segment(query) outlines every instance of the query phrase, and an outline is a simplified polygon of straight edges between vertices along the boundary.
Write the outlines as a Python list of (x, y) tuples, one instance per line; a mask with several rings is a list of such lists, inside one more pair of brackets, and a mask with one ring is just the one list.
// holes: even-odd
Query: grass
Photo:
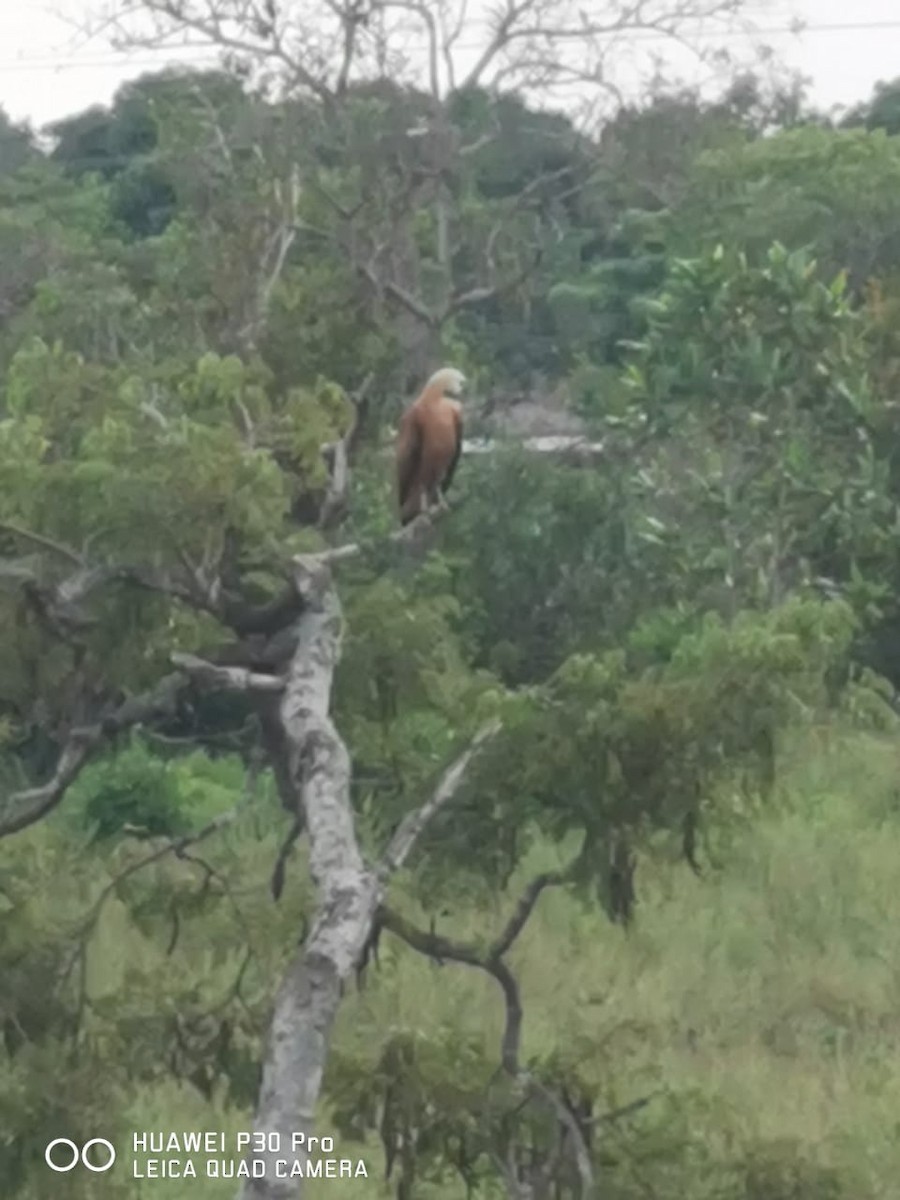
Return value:
[[(696, 1137), (725, 1154), (736, 1130), (748, 1148), (785, 1142), (813, 1162), (834, 1166), (856, 1200), (896, 1196), (900, 1171), (900, 987), (900, 746), (888, 739), (819, 730), (794, 747), (782, 763), (777, 794), (765, 816), (721, 839), (716, 868), (699, 881), (682, 865), (653, 862), (639, 866), (639, 910), (628, 934), (560, 891), (544, 894), (512, 958), (525, 1001), (524, 1054), (541, 1055), (568, 1041), (582, 1057), (590, 1046), (595, 1083), (608, 1087), (611, 1103), (623, 1103), (657, 1087), (695, 1108), (695, 1096), (703, 1097)], [(495, 983), (461, 967), (434, 968), (395, 948), (371, 991), (347, 1005), (340, 1024), (340, 1041), (370, 1044), (389, 1026), (436, 1027), (449, 1023), (497, 1047), (503, 1011)], [(485, 932), (485, 913), (460, 910), (448, 923), (458, 937), (477, 937)], [(544, 846), (524, 865), (519, 882), (558, 863), (560, 857)]]
[[(609, 1200), (649, 1195), (668, 1200), (887, 1200), (899, 1194), (900, 1134), (900, 745), (884, 737), (819, 730), (795, 744), (782, 760), (777, 793), (753, 823), (733, 822), (714, 839), (715, 864), (698, 880), (683, 864), (656, 858), (639, 864), (639, 908), (629, 932), (608, 923), (598, 910), (559, 890), (544, 894), (511, 958), (525, 1004), (524, 1057), (543, 1057), (556, 1050), (601, 1090), (609, 1107), (653, 1093), (644, 1115), (621, 1145), (614, 1131), (609, 1146), (619, 1158), (609, 1177)], [(348, 992), (333, 1042), (348, 1086), (370, 1077), (389, 1031), (416, 1032), (422, 1047), (460, 1047), (453, 1069), (464, 1084), (468, 1045), (495, 1057), (504, 1017), (495, 981), (463, 966), (434, 967), (384, 935), (380, 966), (370, 968), (366, 990)], [(171, 1085), (137, 1097), (129, 1116), (137, 1129), (236, 1129), (248, 1124), (246, 1115), (210, 1111), (194, 1093)], [(307, 1196), (338, 1199), (393, 1194), (382, 1180), (383, 1163), (376, 1140), (362, 1147), (336, 1141), (339, 1155), (366, 1159), (370, 1179), (311, 1184)], [(214, 1200), (235, 1194), (234, 1182), (200, 1180), (133, 1183), (127, 1199)], [(481, 938), (502, 923), (511, 898), (491, 913), (460, 903), (438, 928), (457, 938)], [(546, 844), (533, 852), (512, 889), (563, 858)], [(416, 1198), (462, 1198), (461, 1182), (416, 1188)], [(798, 1162), (834, 1172), (802, 1181)], [(426, 1076), (432, 1062), (438, 1080), (442, 1055), (422, 1059)], [(748, 1164), (764, 1165), (770, 1175), (755, 1177)], [(94, 1195), (106, 1196), (98, 1175)]]

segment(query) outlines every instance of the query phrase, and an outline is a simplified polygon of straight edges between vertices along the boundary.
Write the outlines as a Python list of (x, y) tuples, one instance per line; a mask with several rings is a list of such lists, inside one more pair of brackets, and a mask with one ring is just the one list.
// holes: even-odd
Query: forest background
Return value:
[[(652, 77), (642, 104), (621, 106), (603, 66), (643, 30), (689, 43), (694, 20), (740, 20), (742, 6), (705, 0), (606, 5), (604, 21), (534, 0), (507, 3), (473, 68), (455, 79), (451, 4), (334, 3), (305, 25), (275, 4), (142, 0), (140, 38), (197, 35), (227, 52), (221, 70), (155, 72), (52, 130), (52, 145), (0, 118), (0, 1182), (9, 1200), (233, 1197), (234, 1180), (138, 1181), (116, 1171), (51, 1176), (42, 1157), (49, 1139), (104, 1136), (127, 1148), (131, 1130), (245, 1129), (263, 1109), (261, 1065), (284, 1103), (314, 1106), (317, 1130), (369, 1165), (369, 1179), (308, 1184), (310, 1194), (694, 1200), (877, 1200), (895, 1196), (900, 1167), (899, 857), (900, 509), (900, 81), (834, 124), (773, 70), (733, 72), (712, 100)], [(448, 514), (397, 540), (389, 445), (401, 408), (429, 372), (447, 361), (468, 375), (467, 439)], [(268, 1036), (274, 1006), (304, 1033), (325, 1012), (305, 1094)], [(411, 27), (428, 51), (421, 69), (403, 57)], [(335, 878), (357, 906), (341, 914)]]

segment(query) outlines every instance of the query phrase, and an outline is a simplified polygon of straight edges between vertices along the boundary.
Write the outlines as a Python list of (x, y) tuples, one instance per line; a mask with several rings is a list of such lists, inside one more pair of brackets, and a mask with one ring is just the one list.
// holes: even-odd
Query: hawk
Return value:
[(451, 484), (461, 452), (463, 431), (460, 401), (466, 384), (465, 376), (457, 369), (447, 367), (437, 371), (428, 381), (418, 398), (404, 413), (399, 426), (396, 444), (397, 485), (401, 524), (405, 526), (431, 506), (447, 508), (445, 496)]

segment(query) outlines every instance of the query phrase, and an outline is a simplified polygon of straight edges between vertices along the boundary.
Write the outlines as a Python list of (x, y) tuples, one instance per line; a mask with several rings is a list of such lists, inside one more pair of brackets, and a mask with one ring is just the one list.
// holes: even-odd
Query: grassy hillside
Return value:
[[(609, 1196), (749, 1200), (884, 1200), (895, 1195), (900, 1169), (900, 1013), (897, 1003), (900, 950), (900, 745), (886, 737), (820, 729), (795, 743), (783, 758), (776, 796), (765, 813), (738, 819), (712, 841), (713, 867), (700, 879), (664, 855), (640, 862), (638, 915), (627, 934), (563, 891), (545, 893), (513, 957), (525, 1006), (525, 1056), (552, 1048), (600, 1083), (611, 1110), (650, 1096), (635, 1116), (599, 1125), (608, 1148)], [(399, 1030), (414, 1035), (427, 1090), (429, 1049), (456, 1045), (463, 1070), (467, 1045), (497, 1046), (504, 1016), (495, 982), (465, 967), (430, 965), (384, 935), (380, 963), (343, 1009), (337, 1036), (332, 1093), (344, 1098), (375, 1072), (386, 1039)], [(247, 1118), (233, 1112), (215, 1117), (192, 1091), (168, 1087), (137, 1096), (128, 1115), (136, 1128), (242, 1128)], [(313, 1183), (311, 1196), (363, 1197), (393, 1194), (382, 1182), (383, 1160), (376, 1138), (359, 1148), (337, 1137), (338, 1153), (366, 1159), (370, 1180)], [(132, 1184), (134, 1200), (164, 1195), (175, 1200), (208, 1200), (233, 1195), (234, 1183), (197, 1180)], [(509, 904), (495, 912), (457, 907), (439, 928), (457, 937), (476, 938), (501, 920)], [(416, 1189), (422, 1197), (462, 1197), (462, 1181), (451, 1177)], [(546, 846), (533, 853), (521, 881), (563, 858)], [(442, 1104), (450, 1106), (444, 1059)], [(333, 1126), (323, 1113), (322, 1133)]]

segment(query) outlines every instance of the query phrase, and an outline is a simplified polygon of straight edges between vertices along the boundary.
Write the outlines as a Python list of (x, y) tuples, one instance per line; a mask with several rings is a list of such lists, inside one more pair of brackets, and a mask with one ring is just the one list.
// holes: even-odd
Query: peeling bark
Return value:
[(332, 1027), (340, 1003), (343, 983), (354, 971), (370, 938), (390, 873), (401, 865), (425, 824), (453, 797), (478, 746), (496, 731), (496, 725), (485, 730), (446, 772), (430, 800), (401, 827), (381, 863), (372, 868), (364, 862), (357, 840), (350, 796), (351, 764), (348, 751), (329, 715), (333, 675), (341, 650), (342, 612), (327, 561), (313, 556), (297, 560), (296, 585), (305, 605), (298, 623), (296, 649), (286, 675), (279, 713), (294, 794), (298, 795), (309, 839), (309, 864), (317, 895), (316, 908), (307, 939), (296, 952), (278, 989), (270, 1028), (254, 1129), (258, 1133), (279, 1135), (280, 1150), (248, 1155), (264, 1164), (264, 1177), (244, 1181), (239, 1200), (295, 1200), (302, 1190), (302, 1180), (276, 1177), (275, 1160), (304, 1158), (304, 1148), (292, 1149), (294, 1135), (303, 1134), (305, 1145), (313, 1131)]
[(350, 759), (346, 748), (329, 715), (332, 680), (340, 652), (342, 620), (340, 603), (327, 566), (303, 559), (297, 564), (297, 587), (306, 604), (297, 626), (297, 647), (287, 672), (280, 710), (290, 772), (301, 801), (310, 845), (310, 868), (317, 892), (316, 913), (305, 943), (295, 954), (277, 992), (269, 1035), (255, 1125), (256, 1132), (279, 1133), (280, 1150), (252, 1156), (265, 1162), (265, 1177), (246, 1181), (240, 1193), (242, 1200), (283, 1200), (300, 1194), (298, 1179), (277, 1179), (274, 1161), (304, 1156), (291, 1150), (294, 1134), (312, 1134), (331, 1028), (340, 1002), (342, 981), (352, 972), (369, 935), (382, 890), (373, 872), (366, 868), (357, 844), (350, 798)]

